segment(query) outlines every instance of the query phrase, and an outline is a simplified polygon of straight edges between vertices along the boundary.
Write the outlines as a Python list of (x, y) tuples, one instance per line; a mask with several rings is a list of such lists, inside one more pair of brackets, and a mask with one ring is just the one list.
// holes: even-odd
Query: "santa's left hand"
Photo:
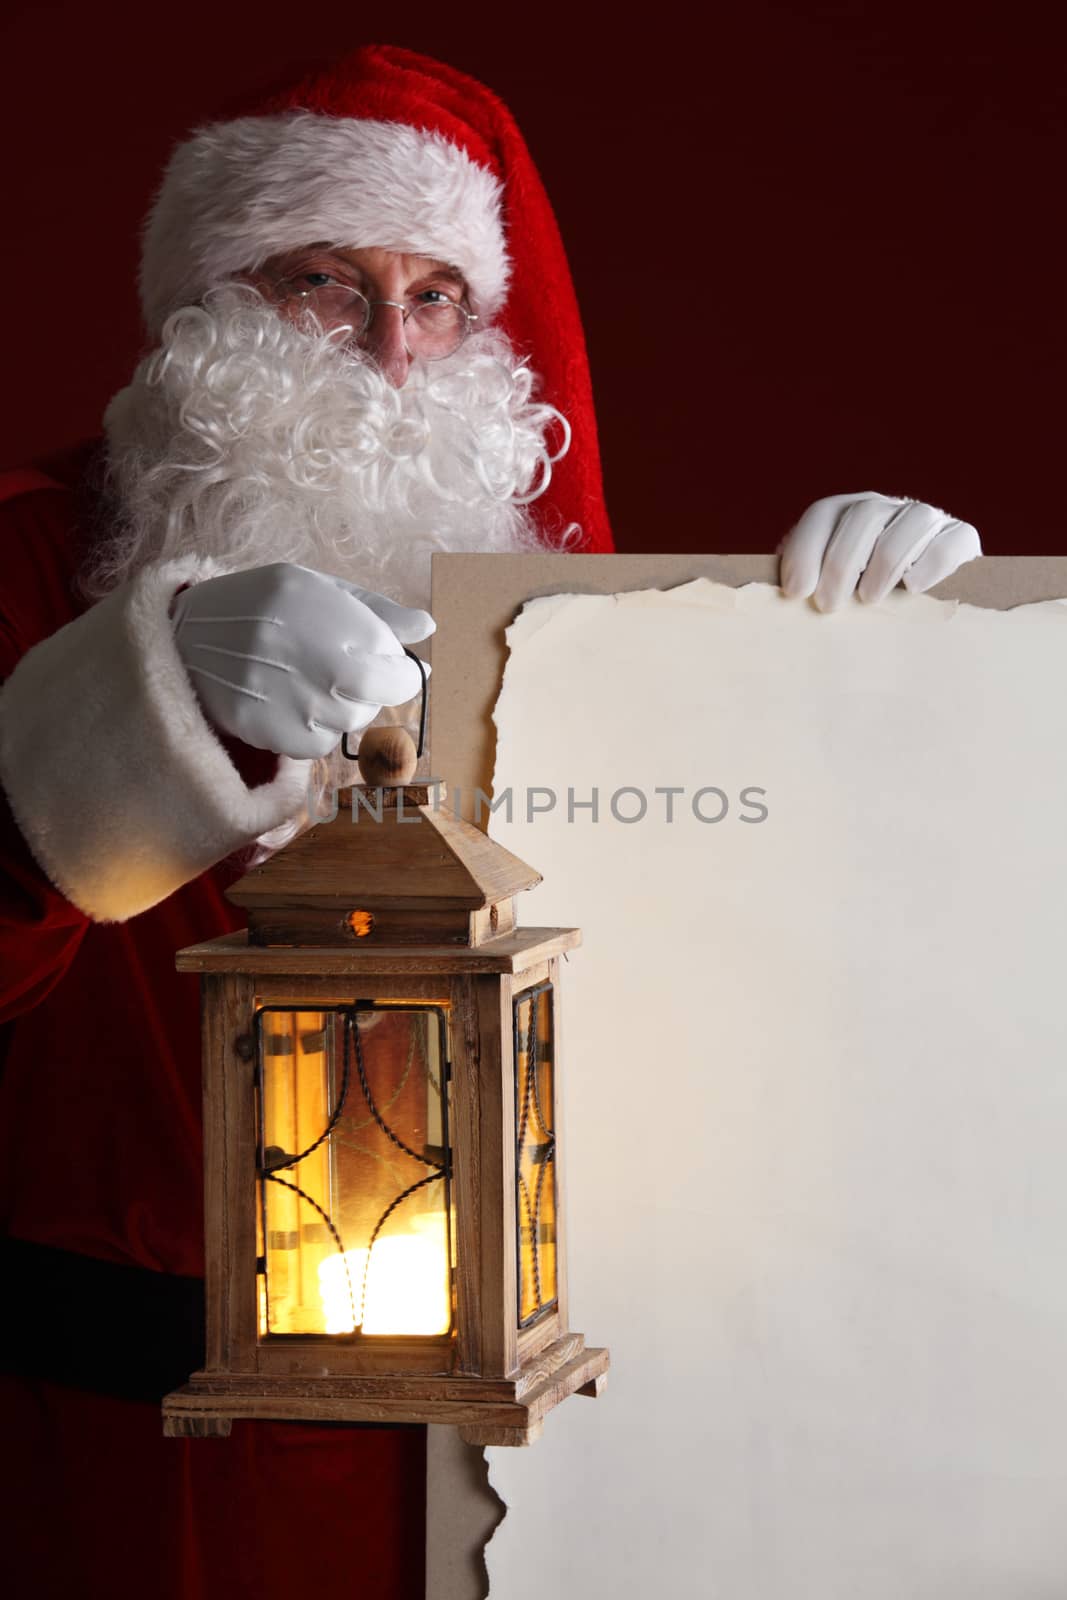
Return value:
[(788, 597), (812, 597), (819, 611), (833, 611), (854, 595), (867, 604), (880, 601), (901, 579), (908, 590), (920, 593), (940, 582), (965, 563), (983, 554), (977, 529), (930, 505), (901, 498), (870, 493), (837, 495), (818, 500), (807, 509), (779, 547), (781, 588)]

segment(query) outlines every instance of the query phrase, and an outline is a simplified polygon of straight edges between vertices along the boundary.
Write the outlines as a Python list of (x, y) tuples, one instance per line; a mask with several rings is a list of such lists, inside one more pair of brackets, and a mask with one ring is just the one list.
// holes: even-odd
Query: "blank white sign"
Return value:
[(612, 1349), (612, 1377), (602, 1400), (568, 1399), (531, 1449), (490, 1451), (492, 1480), (510, 1509), (487, 1551), (494, 1600), (689, 1600), (1042, 1600), (1067, 1594), (1067, 606), (1055, 601), (1001, 613), (895, 593), (884, 605), (824, 616), (762, 584), (735, 591), (702, 580), (667, 593), (554, 597), (529, 604), (509, 634), (510, 658), (498, 707), (497, 797), (511, 790), (490, 831), (546, 877), (521, 906), (525, 923), (582, 926), (586, 943), (564, 968), (563, 1157), (567, 1174), (572, 1326)]

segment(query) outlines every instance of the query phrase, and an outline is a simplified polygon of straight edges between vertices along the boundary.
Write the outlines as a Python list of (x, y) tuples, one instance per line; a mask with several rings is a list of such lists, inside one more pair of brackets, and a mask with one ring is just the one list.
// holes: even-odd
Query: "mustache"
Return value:
[[(439, 362), (416, 361), (403, 388), (395, 389), (366, 354), (345, 346), (346, 331), (284, 321), (250, 285), (226, 284), (168, 319), (160, 346), (140, 364), (130, 385), (115, 397), (105, 417), (111, 476), (123, 526), (97, 558), (87, 585), (101, 594), (149, 560), (197, 550), (245, 566), (267, 559), (295, 559), (343, 574), (355, 562), (388, 561), (388, 547), (398, 541), (414, 551), (544, 547), (524, 511), (546, 488), (571, 436), (562, 414), (537, 396), (537, 376), (493, 330), (473, 334), (455, 354)], [(569, 529), (552, 542), (561, 548), (577, 531)]]
[[(385, 507), (404, 463), (415, 461), (433, 489), (447, 499), (532, 501), (547, 488), (553, 465), (569, 448), (570, 427), (556, 409), (533, 398), (534, 374), (493, 332), (473, 335), (454, 355), (439, 362), (416, 361), (403, 388), (393, 387), (368, 355), (345, 343), (345, 330), (323, 331), (309, 318), (297, 325), (283, 320), (252, 286), (234, 284), (212, 291), (200, 305), (183, 308), (167, 321), (161, 347), (140, 366), (132, 385), (163, 427), (175, 467), (210, 478), (220, 466), (239, 467), (246, 445), (254, 455), (273, 442), (288, 482), (312, 492), (338, 467), (365, 475), (369, 503)], [(442, 460), (469, 466), (469, 482), (457, 470), (436, 471)], [(114, 432), (114, 403), (104, 424)], [(546, 443), (551, 428), (559, 428), (555, 445)]]

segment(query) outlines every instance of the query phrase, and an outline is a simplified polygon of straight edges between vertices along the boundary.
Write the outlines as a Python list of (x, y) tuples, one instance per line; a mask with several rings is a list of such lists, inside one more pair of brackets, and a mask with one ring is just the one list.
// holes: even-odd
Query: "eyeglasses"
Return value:
[(402, 302), (369, 299), (356, 289), (336, 281), (303, 289), (296, 287), (298, 280), (289, 280), (278, 285), (278, 291), (287, 300), (297, 301), (325, 330), (348, 326), (357, 340), (365, 336), (378, 306), (394, 307), (401, 311), (409, 355), (431, 360), (443, 359), (456, 351), (479, 319), (460, 304), (445, 297), (435, 301), (417, 298)]

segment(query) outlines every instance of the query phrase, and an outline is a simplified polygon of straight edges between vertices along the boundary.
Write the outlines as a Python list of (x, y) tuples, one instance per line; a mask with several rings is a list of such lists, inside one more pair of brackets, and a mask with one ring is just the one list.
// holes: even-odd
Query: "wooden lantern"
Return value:
[(559, 957), (580, 943), (578, 930), (517, 927), (513, 896), (539, 882), (539, 874), (443, 807), (441, 790), (410, 784), (343, 793), (337, 813), (241, 880), (229, 897), (248, 910), (249, 930), (180, 951), (178, 969), (202, 974), (206, 1236), (207, 1350), (205, 1368), (164, 1400), (164, 1429), (170, 1435), (226, 1434), (234, 1417), (453, 1423), (471, 1444), (526, 1444), (538, 1436), (545, 1414), (571, 1393), (598, 1394), (609, 1358), (568, 1328), (559, 1144)]

